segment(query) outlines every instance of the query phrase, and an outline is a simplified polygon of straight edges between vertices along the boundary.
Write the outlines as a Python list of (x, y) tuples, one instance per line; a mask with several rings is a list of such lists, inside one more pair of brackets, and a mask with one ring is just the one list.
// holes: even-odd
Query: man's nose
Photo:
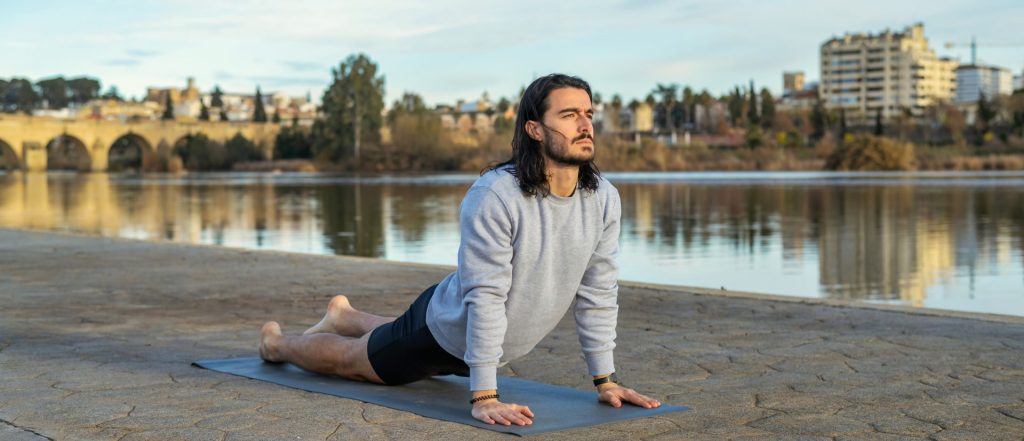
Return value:
[(578, 131), (581, 133), (593, 133), (594, 128), (593, 127), (593, 122), (588, 118), (579, 118), (580, 122), (578, 126)]

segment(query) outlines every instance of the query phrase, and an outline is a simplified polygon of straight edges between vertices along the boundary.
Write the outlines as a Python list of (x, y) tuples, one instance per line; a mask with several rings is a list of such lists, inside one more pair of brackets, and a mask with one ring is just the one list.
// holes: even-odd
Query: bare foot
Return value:
[(273, 321), (269, 321), (263, 325), (260, 334), (260, 341), (258, 349), (261, 358), (266, 361), (271, 362), (278, 362), (282, 361), (277, 351), (277, 344), (282, 337), (282, 332), (279, 324)]
[(329, 303), (326, 314), (321, 321), (304, 332), (303, 335), (308, 335), (318, 333), (332, 333), (347, 336), (353, 336), (359, 332), (349, 320), (351, 313), (355, 311), (351, 306), (346, 296), (342, 295), (336, 295)]

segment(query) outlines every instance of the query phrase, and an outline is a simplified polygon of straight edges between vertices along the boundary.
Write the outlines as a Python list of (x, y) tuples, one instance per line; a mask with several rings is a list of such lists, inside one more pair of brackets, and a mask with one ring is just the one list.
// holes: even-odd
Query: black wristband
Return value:
[(592, 380), (595, 387), (604, 384), (611, 382), (611, 383), (620, 384), (617, 376), (613, 371), (613, 373), (605, 377)]
[(496, 393), (494, 394), (485, 395), (474, 398), (470, 400), (470, 404), (474, 404), (477, 402), (489, 399), (498, 399), (500, 395)]

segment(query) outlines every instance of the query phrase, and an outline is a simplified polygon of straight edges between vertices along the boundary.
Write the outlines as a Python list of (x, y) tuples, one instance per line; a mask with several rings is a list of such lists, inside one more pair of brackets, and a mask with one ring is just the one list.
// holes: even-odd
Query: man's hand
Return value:
[(477, 419), (488, 424), (503, 424), (507, 426), (514, 424), (522, 426), (532, 424), (532, 419), (534, 415), (527, 406), (503, 403), (495, 399), (491, 399), (475, 403), (472, 409), (472, 416)]
[(641, 394), (631, 389), (619, 386), (613, 383), (607, 383), (599, 386), (599, 401), (607, 403), (616, 408), (620, 407), (624, 401), (645, 408), (655, 408), (661, 405), (659, 401)]

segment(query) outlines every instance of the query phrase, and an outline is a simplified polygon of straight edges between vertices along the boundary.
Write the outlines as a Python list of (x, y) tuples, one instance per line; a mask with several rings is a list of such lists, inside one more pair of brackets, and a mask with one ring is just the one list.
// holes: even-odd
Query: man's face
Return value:
[(555, 162), (567, 165), (582, 165), (593, 161), (595, 152), (593, 138), (593, 109), (589, 95), (582, 89), (567, 87), (553, 90), (548, 95), (548, 107), (540, 122), (529, 121), (533, 128), (528, 128), (532, 137), (542, 144), (544, 157)]

